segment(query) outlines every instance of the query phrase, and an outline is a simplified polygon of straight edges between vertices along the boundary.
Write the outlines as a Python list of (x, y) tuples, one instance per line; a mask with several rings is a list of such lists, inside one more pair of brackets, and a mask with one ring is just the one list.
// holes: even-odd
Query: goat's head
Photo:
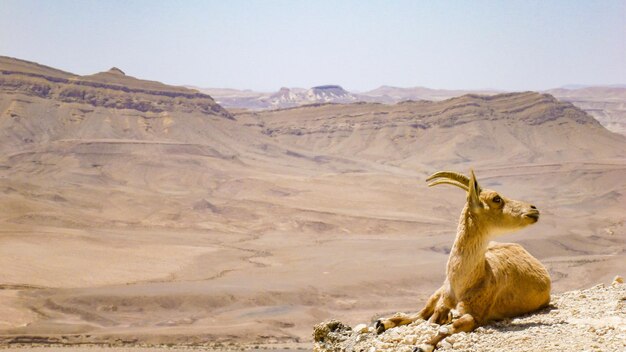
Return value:
[(467, 203), (468, 211), (472, 213), (473, 217), (493, 235), (517, 230), (537, 222), (539, 218), (539, 212), (535, 206), (524, 202), (507, 198), (492, 190), (486, 189), (482, 189), (479, 185), (472, 169), (470, 177), (455, 172), (443, 171), (434, 174), (427, 178), (430, 183), (427, 185), (432, 186), (443, 184), (450, 184), (459, 187), (467, 192)]

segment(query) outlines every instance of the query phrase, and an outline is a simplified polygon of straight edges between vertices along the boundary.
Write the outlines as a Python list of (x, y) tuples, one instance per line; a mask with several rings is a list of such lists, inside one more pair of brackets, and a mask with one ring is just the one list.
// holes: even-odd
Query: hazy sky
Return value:
[(496, 88), (510, 90), (546, 89), (569, 84), (626, 84), (626, 1), (294, 1), (122, 1), (0, 0), (0, 54), (29, 60), (82, 75), (103, 71), (115, 65), (134, 77), (161, 81), (169, 84), (274, 90), (282, 86), (306, 88), (324, 84), (339, 84), (350, 90), (368, 90), (384, 85), (442, 88)]

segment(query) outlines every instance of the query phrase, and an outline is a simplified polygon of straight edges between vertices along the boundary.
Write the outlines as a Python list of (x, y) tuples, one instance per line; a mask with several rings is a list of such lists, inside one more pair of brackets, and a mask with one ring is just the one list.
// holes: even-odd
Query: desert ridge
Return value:
[[(367, 103), (342, 105), (326, 104), (271, 111), (243, 112), (237, 114), (238, 120), (287, 145), (303, 147), (312, 146), (317, 151), (332, 155), (355, 156), (365, 159), (406, 168), (431, 167), (443, 167), (447, 165), (458, 165), (466, 168), (479, 163), (534, 163), (555, 161), (623, 158), (624, 154), (620, 147), (623, 143), (623, 138), (606, 130), (592, 117), (570, 103), (561, 102), (550, 95), (532, 92), (524, 92), (488, 96), (468, 95), (437, 102), (422, 101), (401, 103), (393, 105)], [(587, 139), (599, 139), (607, 142), (589, 147)]]
[[(233, 112), (242, 109), (259, 111), (263, 110), (282, 109), (307, 105), (335, 103), (342, 104), (358, 102), (367, 103), (380, 103), (390, 105), (406, 102), (431, 101), (436, 102), (469, 95), (490, 96), (512, 92), (491, 89), (475, 90), (457, 90), (435, 89), (423, 87), (397, 87), (384, 85), (369, 91), (355, 93), (349, 91), (338, 85), (327, 85), (308, 89), (282, 87), (276, 92), (259, 92), (248, 90), (205, 88), (192, 87), (212, 96), (223, 106)], [(626, 87), (619, 85), (611, 86), (567, 86), (541, 91), (540, 93), (548, 94), (564, 102), (569, 102), (592, 116), (608, 129), (613, 132), (625, 134), (624, 124), (626, 95)]]

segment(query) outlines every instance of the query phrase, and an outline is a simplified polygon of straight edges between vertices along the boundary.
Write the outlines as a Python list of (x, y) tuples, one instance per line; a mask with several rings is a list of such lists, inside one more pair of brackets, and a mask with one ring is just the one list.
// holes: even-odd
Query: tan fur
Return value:
[[(443, 286), (434, 293), (421, 311), (413, 315), (400, 314), (390, 318), (378, 320), (377, 326), (379, 333), (395, 326), (408, 324), (418, 319), (425, 319), (438, 324), (452, 323), (445, 328), (427, 345), (421, 348), (425, 351), (432, 350), (440, 340), (456, 332), (469, 331), (490, 321), (532, 312), (548, 305), (550, 298), (550, 289), (551, 283), (549, 274), (543, 265), (518, 244), (489, 242), (495, 236), (520, 229), (538, 221), (539, 213), (535, 207), (527, 203), (506, 198), (491, 190), (480, 188), (472, 170), (470, 179), (462, 175), (454, 177), (454, 182), (434, 181), (430, 185), (448, 183), (467, 190), (467, 202), (461, 214), (456, 237), (447, 264), (447, 276)], [(439, 177), (450, 179), (450, 172), (434, 174), (428, 180)], [(452, 319), (452, 309), (457, 311), (460, 318)]]

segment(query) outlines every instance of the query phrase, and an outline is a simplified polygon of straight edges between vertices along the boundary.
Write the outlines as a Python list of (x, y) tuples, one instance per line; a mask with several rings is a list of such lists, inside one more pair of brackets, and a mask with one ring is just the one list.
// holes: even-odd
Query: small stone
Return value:
[(457, 350), (462, 351), (467, 349), (468, 347), (468, 343), (467, 345), (466, 341), (458, 341), (453, 345)]
[(354, 331), (359, 334), (361, 334), (369, 332), (369, 327), (365, 324), (362, 323), (355, 326), (353, 330)]
[(415, 335), (408, 335), (406, 336), (405, 336), (402, 342), (405, 344), (410, 345), (415, 345), (417, 341), (417, 336)]
[(397, 331), (398, 330), (392, 330), (388, 335), (388, 341), (395, 342), (399, 341), (402, 339), (400, 335)]
[(449, 349), (453, 347), (453, 345), (449, 342), (445, 340), (444, 340), (440, 343), (440, 347), (444, 348), (448, 348)]
[(376, 352), (376, 347), (372, 346), (368, 349), (368, 352)]

